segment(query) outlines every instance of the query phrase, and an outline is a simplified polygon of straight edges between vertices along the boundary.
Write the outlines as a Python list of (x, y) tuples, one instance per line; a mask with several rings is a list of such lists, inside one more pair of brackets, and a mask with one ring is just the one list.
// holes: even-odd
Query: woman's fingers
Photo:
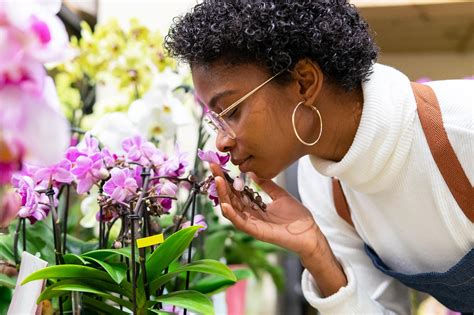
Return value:
[(217, 192), (221, 203), (226, 203), (230, 204), (231, 203), (230, 194), (232, 193), (229, 188), (227, 183), (223, 177), (221, 176), (216, 176), (214, 178), (216, 185)]
[(210, 163), (210, 168), (212, 173), (215, 177), (218, 176), (224, 177), (224, 174), (220, 166), (214, 163)]
[(282, 188), (271, 180), (263, 179), (259, 178), (253, 173), (249, 173), (249, 175), (255, 183), (261, 187), (263, 191), (265, 191), (270, 197), (273, 200), (289, 195), (287, 191), (286, 190)]
[(252, 219), (251, 215), (247, 212), (242, 212), (236, 211), (234, 207), (227, 203), (221, 203), (221, 207), (223, 215), (232, 222), (233, 225), (238, 229), (250, 235), (259, 238), (259, 227), (257, 223), (260, 220)]

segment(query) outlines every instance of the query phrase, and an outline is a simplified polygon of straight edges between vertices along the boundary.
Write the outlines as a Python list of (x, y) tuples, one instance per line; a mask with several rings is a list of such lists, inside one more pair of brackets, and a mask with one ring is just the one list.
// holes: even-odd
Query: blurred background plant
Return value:
[[(128, 28), (122, 28), (115, 19), (92, 28), (85, 22), (81, 23), (80, 36), (72, 36), (68, 46), (64, 28), (55, 14), (60, 7), (56, 6), (48, 17), (55, 22), (46, 29), (64, 41), (50, 45), (62, 53), (61, 58), (38, 60), (37, 72), (45, 76), (44, 63), (55, 84), (49, 77), (36, 91), (44, 91), (46, 105), (36, 110), (29, 108), (14, 112), (17, 116), (26, 113), (37, 130), (45, 130), (45, 134), (26, 133), (21, 140), (11, 137), (26, 127), (25, 122), (16, 126), (2, 113), (0, 119), (0, 166), (8, 169), (8, 174), (2, 171), (2, 223), (4, 235), (0, 237), (0, 258), (1, 262), (0, 287), (4, 299), (0, 301), (0, 314), (7, 310), (14, 283), (21, 249), (35, 254), (52, 264), (65, 262), (54, 252), (64, 255), (80, 255), (92, 250), (117, 246), (118, 239), (123, 247), (130, 243), (130, 230), (123, 227), (123, 220), (114, 220), (125, 213), (119, 209), (124, 201), (136, 206), (140, 191), (146, 190), (142, 173), (145, 167), (152, 171), (149, 177), (171, 176), (169, 184), (165, 183), (165, 178), (155, 178), (150, 185), (159, 196), (161, 188), (172, 198), (154, 198), (155, 203), (147, 205), (165, 215), (151, 216), (148, 233), (171, 232), (191, 217), (189, 213), (180, 211), (189, 207), (190, 190), (193, 184), (204, 180), (208, 175), (207, 165), (196, 159), (197, 150), (205, 147), (211, 137), (202, 123), (203, 109), (194, 100), (189, 72), (178, 67), (175, 61), (167, 57), (162, 46), (163, 38), (159, 31), (152, 31), (134, 19), (130, 20)], [(201, 215), (208, 227), (196, 240), (192, 259), (216, 259), (232, 265), (248, 266), (259, 280), (263, 274), (269, 273), (278, 287), (283, 288), (283, 275), (280, 267), (267, 259), (267, 254), (280, 252), (279, 248), (258, 241), (236, 230), (223, 219), (210, 200), (201, 195), (196, 195), (196, 215)], [(186, 155), (176, 144), (179, 127), (188, 124), (197, 126), (196, 142), (191, 140), (191, 154)], [(218, 278), (207, 279), (207, 284), (198, 285), (201, 277), (192, 276), (191, 280), (200, 291), (208, 294), (215, 293), (231, 283)], [(23, 89), (26, 85), (20, 80), (12, 80), (12, 66), (4, 67), (0, 94), (9, 95), (11, 89)], [(15, 90), (10, 103), (0, 103), (1, 110), (14, 108), (20, 96), (28, 95), (26, 90)], [(153, 151), (153, 165), (144, 165), (141, 159), (136, 160), (137, 152), (144, 154), (147, 149)], [(111, 196), (118, 186), (129, 192), (124, 199)], [(251, 274), (244, 269), (236, 271), (237, 279), (248, 278)], [(15, 9), (0, 5), (0, 19)], [(124, 179), (134, 177), (134, 183), (117, 182), (113, 177)], [(178, 180), (178, 176), (186, 176), (193, 175), (193, 181)], [(113, 199), (111, 212), (101, 206)], [(104, 194), (103, 190), (107, 182), (115, 187)], [(8, 62), (0, 49), (1, 66)], [(44, 220), (52, 211), (54, 224)], [(40, 160), (36, 158), (43, 153), (54, 156)], [(16, 192), (9, 183), (13, 174), (15, 179)], [(35, 16), (42, 10), (34, 7), (30, 15)], [(104, 265), (96, 262), (92, 267), (103, 269)], [(162, 174), (158, 169), (167, 169), (169, 174)], [(18, 60), (17, 66), (20, 70), (23, 60)], [(37, 155), (32, 149), (42, 149)], [(33, 82), (36, 77), (27, 73)], [(16, 148), (10, 144), (20, 143)], [(54, 107), (54, 111), (44, 111)], [(26, 106), (28, 99), (21, 104)]]

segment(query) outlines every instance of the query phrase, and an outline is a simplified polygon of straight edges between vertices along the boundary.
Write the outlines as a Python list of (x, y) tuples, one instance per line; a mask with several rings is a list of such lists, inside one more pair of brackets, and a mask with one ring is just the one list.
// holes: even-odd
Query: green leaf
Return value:
[(180, 256), (181, 256), (184, 251), (191, 243), (197, 230), (203, 226), (196, 225), (188, 227), (177, 232), (168, 237), (148, 258), (146, 262), (146, 267), (148, 274), (148, 280), (150, 283), (157, 278), (166, 267), (173, 261)]
[(214, 275), (235, 282), (237, 279), (233, 272), (225, 265), (219, 262), (214, 260), (205, 259), (203, 260), (199, 260), (181, 267), (173, 271), (159, 277), (153, 281), (150, 285), (150, 290), (153, 292), (173, 278), (183, 272), (191, 271), (205, 273)]
[(69, 234), (67, 236), (66, 244), (66, 248), (68, 252), (73, 253), (79, 255), (85, 252), (90, 251), (96, 248), (97, 248), (97, 242), (85, 242)]
[(95, 263), (101, 266), (110, 276), (117, 284), (120, 284), (123, 280), (126, 274), (126, 272), (127, 268), (125, 264), (121, 263), (107, 263), (98, 259), (93, 258), (88, 256), (84, 256), (84, 259), (86, 259)]
[(0, 314), (7, 314), (12, 297), (12, 290), (6, 287), (0, 287)]
[(65, 264), (74, 264), (81, 265), (85, 265), (88, 263), (80, 256), (75, 254), (69, 253), (64, 255), (63, 256), (63, 257)]
[(85, 253), (80, 256), (86, 257), (84, 256), (90, 257), (101, 260), (104, 260), (108, 258), (116, 255), (120, 255), (125, 257), (129, 259), (131, 259), (131, 249), (129, 248), (123, 248), (119, 249), (105, 249), (93, 250)]
[(74, 278), (85, 279), (89, 278), (93, 279), (97, 279), (113, 283), (114, 281), (106, 272), (89, 267), (77, 265), (58, 265), (44, 268), (33, 273), (26, 277), (22, 283), (22, 285), (29, 282), (34, 280), (45, 279), (51, 279), (49, 278), (58, 279)]
[(178, 291), (157, 297), (155, 301), (150, 302), (153, 304), (160, 302), (177, 306), (183, 308), (185, 308), (191, 311), (204, 314), (214, 314), (214, 310), (213, 305), (207, 296), (199, 292), (189, 290), (185, 291)]
[(129, 313), (127, 312), (122, 311), (119, 309), (96, 299), (94, 299), (83, 294), (82, 299), (82, 300), (85, 306), (90, 308), (94, 310), (98, 310), (103, 312), (104, 314), (119, 315), (129, 315)]
[(75, 284), (71, 283), (65, 284), (59, 282), (57, 286), (52, 289), (54, 291), (73, 291), (91, 293), (102, 297), (110, 300), (129, 309), (129, 310), (133, 310), (133, 304), (126, 300), (103, 291), (98, 290), (87, 285), (77, 283)]
[(51, 299), (53, 297), (58, 296), (60, 292), (54, 290), (57, 286), (67, 284), (76, 284), (87, 285), (92, 288), (104, 292), (113, 292), (125, 296), (131, 300), (132, 293), (117, 285), (112, 283), (104, 282), (100, 280), (92, 279), (65, 279), (48, 286), (41, 294), (38, 300), (39, 301), (47, 299)]
[[(210, 276), (202, 279), (198, 281), (195, 285), (189, 289), (192, 290), (198, 291), (205, 294), (212, 295), (222, 291), (235, 284), (236, 281), (233, 281), (219, 277), (214, 276)], [(253, 274), (251, 270), (247, 268), (239, 269), (233, 271), (238, 281), (249, 278), (253, 276)]]
[(172, 312), (162, 311), (164, 310), (157, 310), (152, 308), (148, 308), (148, 311), (154, 313), (161, 315), (176, 315), (176, 313)]
[(8, 276), (0, 273), (0, 286), (4, 286), (8, 288), (13, 289), (15, 288), (17, 279), (16, 277), (14, 278)]
[(212, 234), (208, 234), (208, 236), (204, 239), (205, 243), (204, 252), (204, 257), (211, 259), (219, 259), (224, 256), (224, 252), (225, 248), (223, 245), (229, 234), (229, 231), (218, 231)]
[(0, 235), (0, 259), (4, 260), (12, 264), (16, 263), (15, 262), (12, 243), (13, 245), (13, 239), (11, 235), (11, 231), (10, 234), (6, 235)]

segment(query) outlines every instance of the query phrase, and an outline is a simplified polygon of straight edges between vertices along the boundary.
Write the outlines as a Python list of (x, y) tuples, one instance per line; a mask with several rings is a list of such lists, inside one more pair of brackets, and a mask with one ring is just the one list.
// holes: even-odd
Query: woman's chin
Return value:
[(260, 168), (254, 167), (249, 170), (249, 172), (251, 172), (255, 173), (256, 176), (261, 179), (272, 179), (278, 175), (280, 173), (278, 172), (272, 171), (271, 169), (267, 168)]

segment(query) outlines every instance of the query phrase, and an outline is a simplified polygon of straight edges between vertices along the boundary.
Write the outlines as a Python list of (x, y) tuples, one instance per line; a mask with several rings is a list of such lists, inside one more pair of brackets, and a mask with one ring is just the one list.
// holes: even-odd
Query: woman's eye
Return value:
[(239, 107), (237, 107), (231, 111), (227, 116), (229, 118), (230, 118), (238, 111)]

